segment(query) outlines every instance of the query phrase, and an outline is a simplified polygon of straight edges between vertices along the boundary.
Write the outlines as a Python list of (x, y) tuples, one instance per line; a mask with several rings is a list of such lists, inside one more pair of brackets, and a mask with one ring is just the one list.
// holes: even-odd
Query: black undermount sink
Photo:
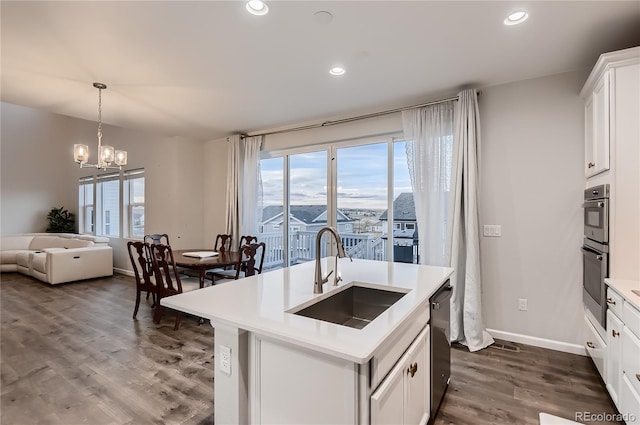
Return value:
[(408, 291), (400, 292), (397, 290), (386, 290), (353, 284), (353, 285), (298, 311), (291, 313), (358, 329), (363, 328), (404, 296)]

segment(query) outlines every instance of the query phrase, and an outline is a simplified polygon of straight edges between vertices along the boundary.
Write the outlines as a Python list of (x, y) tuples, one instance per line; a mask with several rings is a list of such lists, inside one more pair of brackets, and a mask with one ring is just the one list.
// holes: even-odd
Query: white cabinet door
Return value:
[(429, 379), (430, 373), (429, 338), (429, 327), (427, 327), (426, 332), (421, 333), (413, 347), (413, 352), (409, 353), (408, 365), (405, 371), (406, 388), (405, 399), (405, 406), (406, 404), (404, 424), (426, 424), (429, 418), (430, 408), (430, 390)]
[(584, 321), (585, 348), (592, 359), (600, 374), (604, 381), (607, 377), (605, 372), (606, 362), (605, 363), (606, 351), (606, 344), (600, 336), (594, 327), (590, 322), (588, 317), (585, 314)]
[(397, 364), (383, 381), (371, 397), (371, 425), (396, 425), (403, 424), (404, 404), (404, 364)]
[(619, 410), (622, 415), (627, 425), (640, 425), (640, 395), (636, 392), (629, 379), (637, 379), (633, 376), (628, 376), (625, 374), (622, 378), (620, 392), (620, 399)]
[(610, 123), (609, 80), (609, 73), (607, 70), (596, 84), (593, 91), (590, 104), (588, 101), (584, 111), (587, 115), (589, 108), (592, 112), (591, 124), (586, 116), (586, 122), (591, 128), (585, 128), (586, 177), (590, 177), (609, 169), (609, 141), (610, 137), (609, 128)]
[(618, 398), (620, 387), (620, 382), (622, 375), (621, 361), (622, 351), (622, 344), (621, 340), (622, 336), (623, 324), (610, 308), (607, 312), (607, 373), (606, 386), (616, 406), (620, 405)]
[(428, 423), (430, 407), (429, 386), (430, 372), (429, 353), (430, 329), (428, 325), (418, 336), (371, 397), (371, 424), (378, 425), (399, 425), (403, 424), (422, 425)]

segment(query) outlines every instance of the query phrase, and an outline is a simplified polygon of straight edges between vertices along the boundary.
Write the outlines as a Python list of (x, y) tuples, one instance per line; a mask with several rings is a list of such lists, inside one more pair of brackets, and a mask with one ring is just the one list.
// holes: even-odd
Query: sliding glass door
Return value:
[[(261, 161), (261, 177), (263, 188), (263, 210), (259, 225), (260, 239), (267, 244), (265, 268), (276, 268), (314, 260), (316, 255), (315, 240), (318, 231), (327, 224), (338, 229), (346, 250), (353, 258), (416, 263), (418, 259), (417, 224), (404, 142), (388, 137), (376, 140), (363, 140), (347, 143), (343, 142), (324, 146), (320, 149), (299, 151), (265, 152)], [(320, 245), (320, 257), (331, 255), (333, 251), (324, 241)]]
[(259, 226), (260, 233), (259, 238), (267, 244), (264, 268), (275, 268), (307, 262), (315, 259), (315, 237), (318, 231), (327, 224), (327, 207), (328, 203), (327, 190), (327, 150), (321, 150), (265, 159), (261, 160), (261, 176), (263, 188), (263, 206), (262, 221)]

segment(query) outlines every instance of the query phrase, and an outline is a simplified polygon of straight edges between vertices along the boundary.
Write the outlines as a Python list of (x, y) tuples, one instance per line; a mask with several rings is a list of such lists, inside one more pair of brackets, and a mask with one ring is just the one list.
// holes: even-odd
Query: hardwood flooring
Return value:
[[(174, 315), (168, 310), (159, 326), (152, 323), (152, 309), (142, 301), (137, 320), (132, 319), (135, 291), (133, 278), (120, 275), (109, 278), (52, 286), (15, 273), (3, 273), (0, 277), (0, 425), (55, 424), (171, 424), (204, 425), (213, 423), (213, 329), (208, 323), (199, 326), (196, 318), (184, 315), (179, 331), (173, 331)], [(574, 412), (615, 413), (614, 408), (589, 358), (513, 343), (521, 349), (518, 353), (491, 348), (470, 354), (464, 347), (454, 345), (452, 352), (452, 379), (435, 424), (477, 425), (490, 424), (537, 424), (540, 411), (574, 420)]]

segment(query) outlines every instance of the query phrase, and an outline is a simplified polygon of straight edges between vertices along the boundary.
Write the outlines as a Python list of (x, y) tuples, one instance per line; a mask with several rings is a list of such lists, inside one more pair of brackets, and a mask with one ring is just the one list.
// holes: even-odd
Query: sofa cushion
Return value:
[(16, 259), (17, 254), (20, 253), (24, 253), (24, 252), (28, 253), (29, 251), (24, 249), (18, 250), (19, 249), (15, 249), (13, 250), (6, 250), (0, 251), (0, 264), (17, 264)]
[(29, 257), (31, 253), (31, 251), (18, 251), (15, 257), (15, 263), (19, 266), (26, 267), (24, 268), (29, 268)]
[(32, 241), (29, 248), (37, 251), (42, 250), (46, 248), (60, 247), (64, 247), (64, 244), (67, 239), (51, 235), (53, 236), (35, 236)]
[(88, 240), (70, 239), (65, 239), (63, 243), (63, 247), (66, 248), (82, 248), (95, 245), (93, 241)]
[(0, 248), (2, 251), (9, 250), (24, 250), (29, 249), (30, 244), (34, 236), (28, 235), (12, 235), (10, 236), (3, 236), (0, 240)]
[(31, 265), (33, 268), (33, 270), (46, 274), (46, 266), (47, 254), (44, 252), (38, 252), (33, 254), (33, 257)]

